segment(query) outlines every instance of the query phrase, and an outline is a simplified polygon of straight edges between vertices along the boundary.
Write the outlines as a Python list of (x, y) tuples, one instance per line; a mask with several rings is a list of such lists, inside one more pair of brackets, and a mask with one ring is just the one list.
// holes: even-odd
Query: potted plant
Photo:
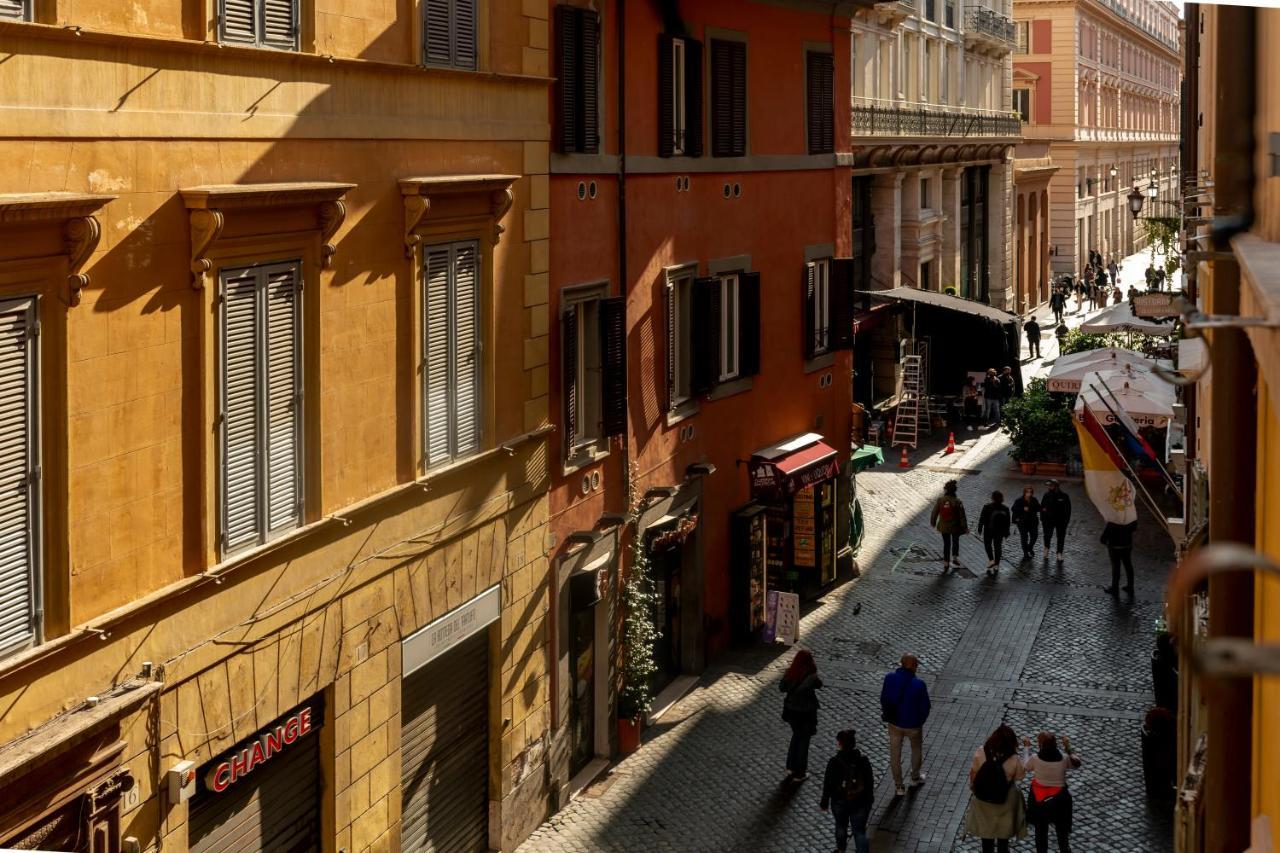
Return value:
[(949, 285), (943, 288), (943, 292), (948, 295), (955, 296), (958, 294), (957, 288), (953, 285)]
[(1009, 401), (1003, 409), (1001, 429), (1010, 437), (1011, 445), (1010, 454), (1025, 473), (1048, 474), (1065, 474), (1067, 454), (1076, 441), (1070, 406), (1064, 395), (1056, 395), (1048, 391), (1045, 378), (1036, 378), (1028, 383), (1022, 396)]
[(652, 680), (657, 668), (654, 659), (654, 645), (660, 635), (653, 619), (655, 594), (649, 572), (648, 552), (641, 537), (637, 536), (632, 545), (633, 560), (623, 596), (624, 620), (621, 678), (618, 701), (617, 731), (619, 753), (630, 754), (638, 748), (645, 716), (652, 707)]

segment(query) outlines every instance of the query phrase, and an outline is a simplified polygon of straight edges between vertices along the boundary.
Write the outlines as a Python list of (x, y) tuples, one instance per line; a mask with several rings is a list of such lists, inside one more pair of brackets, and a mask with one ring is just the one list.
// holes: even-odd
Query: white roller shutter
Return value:
[(37, 640), (39, 508), (39, 460), (37, 390), (37, 304), (34, 298), (0, 302), (0, 653)]

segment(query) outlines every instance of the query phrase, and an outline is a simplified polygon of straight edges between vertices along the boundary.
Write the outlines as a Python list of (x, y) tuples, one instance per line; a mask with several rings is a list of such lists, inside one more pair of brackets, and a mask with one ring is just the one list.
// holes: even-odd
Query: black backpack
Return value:
[(1003, 762), (996, 760), (988, 753), (984, 762), (980, 767), (974, 779), (973, 790), (974, 796), (981, 801), (999, 805), (1005, 802), (1008, 792), (1010, 783), (1005, 773)]
[(855, 749), (847, 762), (842, 758), (841, 762), (844, 766), (845, 774), (840, 783), (839, 792), (840, 797), (849, 803), (862, 799), (870, 791), (870, 782), (864, 770), (863, 763), (863, 758), (860, 752)]
[(1003, 538), (1009, 536), (1011, 525), (1011, 516), (1007, 507), (1002, 504), (993, 506), (990, 518), (991, 533), (997, 537)]

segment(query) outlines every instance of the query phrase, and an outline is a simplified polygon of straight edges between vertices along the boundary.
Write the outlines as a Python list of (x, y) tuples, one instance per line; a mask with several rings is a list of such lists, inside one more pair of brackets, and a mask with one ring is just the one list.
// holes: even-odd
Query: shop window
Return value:
[(565, 291), (562, 297), (561, 332), (562, 394), (566, 465), (572, 465), (591, 461), (607, 448), (601, 442), (607, 436), (621, 434), (625, 427), (625, 327), (624, 300), (620, 297), (606, 298), (606, 285)]
[(834, 149), (834, 69), (832, 53), (809, 51), (806, 55), (806, 72), (807, 126), (808, 148), (810, 154), (832, 153)]
[(556, 87), (557, 99), (557, 147), (561, 153), (599, 153), (599, 119), (600, 19), (598, 14), (586, 9), (561, 5), (557, 7), (555, 21), (558, 62)]
[(263, 543), (298, 526), (303, 510), (302, 472), (301, 279), (299, 262), (293, 261), (224, 271), (220, 277), (219, 322), (219, 395), (221, 541), (224, 554)]
[(1021, 122), (1025, 124), (1030, 122), (1030, 90), (1026, 88), (1015, 88), (1012, 93), (1013, 97), (1013, 110), (1019, 114)]
[[(299, 50), (299, 0), (219, 0), (218, 12), (220, 41), (224, 43), (294, 51)], [(1, 9), (6, 0), (0, 0)]]
[(0, 386), (6, 390), (0, 404), (0, 434), (6, 438), (0, 445), (0, 655), (37, 642), (39, 629), (36, 616), (40, 608), (41, 578), (39, 538), (42, 483), (40, 477), (40, 426), (38, 392), (38, 331), (37, 298), (27, 297), (0, 301)]
[(692, 39), (659, 34), (658, 93), (658, 155), (666, 157), (683, 155), (697, 157), (703, 154), (702, 105), (703, 90), (702, 73), (702, 43)]
[(424, 445), (426, 464), (428, 468), (460, 459), (477, 452), (481, 445), (482, 351), (480, 282), (481, 278), (479, 244), (474, 240), (425, 246), (423, 253), (424, 315), (423, 363)]
[(423, 60), (426, 65), (450, 67), (469, 70), (477, 69), (476, 0), (422, 0), (422, 29)]
[(746, 155), (747, 146), (747, 45), (742, 42), (716, 39), (711, 41), (711, 109), (712, 155), (718, 157)]
[(694, 269), (688, 268), (669, 274), (665, 290), (667, 344), (667, 409), (672, 412), (691, 399), (693, 353), (692, 348), (692, 297), (694, 282)]

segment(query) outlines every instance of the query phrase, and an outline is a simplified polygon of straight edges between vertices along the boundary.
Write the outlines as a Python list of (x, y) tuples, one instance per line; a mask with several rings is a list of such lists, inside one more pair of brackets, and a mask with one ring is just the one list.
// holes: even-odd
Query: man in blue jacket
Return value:
[(916, 675), (918, 660), (915, 655), (908, 653), (902, 656), (900, 667), (885, 676), (881, 696), (882, 718), (888, 725), (891, 771), (895, 784), (896, 796), (903, 796), (906, 792), (902, 776), (901, 757), (903, 738), (909, 739), (911, 750), (911, 774), (910, 785), (914, 787), (924, 783), (926, 775), (921, 769), (923, 753), (922, 740), (922, 728), (928, 717), (931, 707), (926, 684)]

